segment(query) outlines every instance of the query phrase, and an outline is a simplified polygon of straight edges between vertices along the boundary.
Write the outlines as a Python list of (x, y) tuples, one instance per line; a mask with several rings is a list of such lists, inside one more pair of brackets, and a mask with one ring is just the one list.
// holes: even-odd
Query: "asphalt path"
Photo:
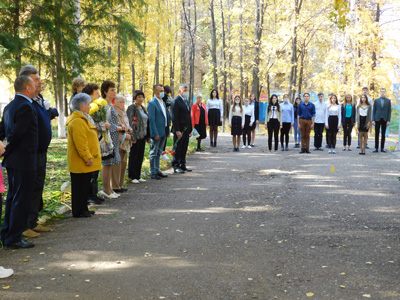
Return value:
[(51, 224), (52, 231), (35, 240), (37, 246), (27, 250), (0, 251), (0, 265), (14, 268), (15, 276), (0, 280), (0, 294), (0, 299), (97, 299), (282, 299), (400, 299), (400, 239), (399, 168), (400, 156), (393, 152), (373, 154), (370, 149), (365, 156), (359, 155), (357, 150), (343, 152), (339, 146), (335, 155), (323, 150), (301, 155), (290, 143), (290, 151), (271, 153), (266, 150), (266, 137), (257, 137), (255, 148), (232, 152), (231, 137), (227, 135), (219, 137), (217, 149), (207, 147), (205, 152), (191, 155), (187, 164), (194, 172), (177, 175), (168, 170), (169, 177), (160, 181), (150, 180), (143, 184), (128, 184), (129, 191), (116, 200), (108, 200), (105, 204), (91, 207), (97, 214), (89, 219), (68, 218)]

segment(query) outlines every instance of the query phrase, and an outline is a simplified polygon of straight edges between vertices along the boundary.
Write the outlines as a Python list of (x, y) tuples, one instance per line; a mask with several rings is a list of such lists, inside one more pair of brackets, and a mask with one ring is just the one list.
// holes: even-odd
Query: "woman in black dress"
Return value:
[(192, 123), (192, 127), (196, 129), (199, 134), (197, 138), (198, 145), (196, 150), (202, 152), (205, 150), (201, 148), (201, 140), (207, 138), (206, 127), (208, 124), (208, 118), (206, 106), (203, 102), (202, 104), (203, 99), (202, 95), (198, 94), (196, 98), (196, 102), (193, 106), (192, 104), (191, 113)]

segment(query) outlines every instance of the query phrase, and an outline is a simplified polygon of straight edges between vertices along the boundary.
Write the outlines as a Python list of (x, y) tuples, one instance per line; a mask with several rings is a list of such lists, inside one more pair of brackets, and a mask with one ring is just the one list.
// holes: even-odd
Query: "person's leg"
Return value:
[(28, 219), (27, 229), (32, 229), (38, 226), (37, 222), (39, 216), (40, 206), (42, 199), (44, 184), (46, 174), (47, 152), (37, 154), (36, 176), (35, 178), (33, 191), (31, 199), (31, 204)]
[(243, 134), (242, 137), (243, 141), (243, 145), (246, 146), (246, 139), (247, 131), (245, 130), (243, 130)]
[(234, 135), (232, 136), (233, 148), (236, 149), (236, 135)]
[(119, 188), (123, 188), (124, 187), (125, 179), (126, 170), (127, 164), (127, 151), (120, 149), (121, 165), (120, 171), (120, 175)]
[(251, 131), (251, 141), (250, 145), (254, 145), (255, 140), (256, 130), (255, 129)]
[(332, 145), (333, 149), (335, 149), (337, 136), (337, 132), (335, 130), (332, 134)]
[(189, 143), (190, 137), (190, 132), (186, 132), (182, 137), (182, 146), (180, 156), (181, 154), (180, 161), (180, 165), (182, 166), (186, 166), (186, 157)]
[(310, 139), (311, 125), (312, 121), (310, 120), (304, 120), (306, 121), (305, 123), (306, 127), (305, 134), (306, 135), (305, 140), (305, 149), (308, 150), (309, 150)]
[(92, 178), (92, 173), (70, 173), (71, 179), (71, 195), (72, 213), (73, 217), (77, 217), (89, 210), (88, 209), (87, 204), (87, 199), (90, 187), (89, 186), (90, 179)]
[(239, 148), (240, 146), (241, 141), (241, 137), (239, 134), (237, 137), (237, 147), (235, 148)]
[(248, 145), (249, 146), (253, 144), (251, 142), (252, 138), (252, 132), (254, 131), (249, 130), (247, 134), (248, 140), (247, 139)]
[(314, 147), (317, 148), (321, 146), (318, 146), (319, 132), (319, 125), (320, 124), (316, 123), (314, 125)]
[(380, 126), (380, 124), (381, 126), (380, 121), (378, 121), (374, 124), (376, 124), (375, 127), (375, 149), (378, 149), (379, 147), (379, 140)]
[(268, 128), (267, 126), (268, 132), (268, 146), (270, 152), (272, 149), (272, 142), (273, 126), (271, 121), (269, 122), (268, 123)]
[(386, 136), (386, 130), (387, 126), (385, 125), (387, 124), (382, 118), (381, 121), (381, 129), (382, 127), (381, 132), (381, 150), (385, 149), (384, 148)]
[(111, 186), (113, 190), (121, 188), (119, 187), (120, 181), (120, 177), (122, 165), (121, 162), (120, 163), (113, 165), (112, 164), (111, 171)]
[(284, 146), (284, 126), (282, 126), (282, 128), (280, 130), (280, 142), (282, 149)]
[(156, 173), (157, 175), (160, 171), (160, 157), (162, 153), (162, 150), (161, 150), (166, 142), (166, 138), (165, 136), (160, 138), (158, 142), (158, 149), (156, 157)]
[[(180, 139), (179, 140), (176, 134), (174, 134), (174, 137), (173, 142), (174, 140), (173, 153), (172, 166), (174, 167), (178, 167), (180, 163), (179, 160), (180, 151), (181, 143), (182, 138)], [(157, 145), (159, 142), (160, 141), (157, 141)]]
[(210, 146), (213, 146), (214, 138), (214, 125), (210, 125), (209, 128), (210, 142)]
[(274, 125), (274, 139), (275, 145), (274, 150), (276, 151), (278, 150), (279, 140), (279, 134), (280, 126), (279, 121), (276, 121)]
[(128, 167), (128, 177), (131, 179), (136, 179), (135, 176), (135, 167), (136, 163), (135, 158), (137, 155), (137, 147), (138, 141), (136, 141), (131, 147), (130, 149)]
[(216, 146), (217, 139), (218, 135), (218, 125), (215, 125), (214, 130), (214, 146)]
[(301, 119), (300, 120), (300, 124), (301, 140), (301, 149), (304, 150), (306, 149), (306, 126), (305, 121), (307, 120)]
[(365, 146), (366, 144), (365, 137), (364, 133), (366, 132), (361, 132), (359, 133), (360, 143), (360, 153), (365, 153)]
[(368, 131), (363, 133), (364, 135), (363, 153), (365, 153), (366, 148), (368, 139)]
[(286, 123), (285, 136), (285, 145), (287, 149), (289, 142), (289, 136), (291, 125), (291, 123)]
[(348, 148), (349, 150), (351, 146), (352, 134), (351, 136), (353, 128), (353, 127), (350, 123), (349, 125), (348, 139), (347, 144), (348, 144)]
[(135, 160), (134, 173), (135, 177), (132, 179), (136, 179), (139, 180), (141, 177), (141, 171), (144, 158), (144, 154), (146, 145), (146, 139), (144, 138), (142, 139), (137, 141), (137, 152), (135, 156), (136, 157)]
[(111, 178), (112, 166), (110, 165), (103, 165), (102, 171), (102, 175), (103, 191), (108, 195), (112, 194), (113, 192), (112, 188), (111, 187)]

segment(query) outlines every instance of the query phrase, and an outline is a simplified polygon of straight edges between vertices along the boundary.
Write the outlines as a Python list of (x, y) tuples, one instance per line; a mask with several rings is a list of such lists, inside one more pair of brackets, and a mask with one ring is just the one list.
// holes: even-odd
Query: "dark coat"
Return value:
[[(344, 102), (341, 107), (341, 119), (343, 124), (345, 124), (346, 114), (346, 105)], [(351, 119), (351, 126), (353, 126), (355, 122), (356, 110), (354, 103), (352, 106)]]
[(4, 136), (7, 140), (7, 145), (4, 157), (3, 166), (9, 168), (20, 170), (36, 170), (38, 143), (38, 122), (37, 115), (32, 103), (31, 103), (22, 96), (16, 95), (14, 99), (5, 107), (2, 120), (0, 126), (0, 138), (4, 139)]
[(182, 97), (178, 96), (179, 97), (176, 97), (172, 103), (171, 108), (172, 117), (173, 125), (173, 133), (176, 133), (177, 131), (191, 133), (192, 129), (191, 110), (191, 108), (187, 106)]

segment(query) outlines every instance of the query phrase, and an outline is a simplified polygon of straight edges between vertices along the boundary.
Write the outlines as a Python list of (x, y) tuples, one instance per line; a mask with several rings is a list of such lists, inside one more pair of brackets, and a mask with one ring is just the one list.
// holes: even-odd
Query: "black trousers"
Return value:
[(324, 133), (325, 124), (323, 123), (315, 123), (314, 126), (314, 147), (318, 148), (322, 147), (323, 131)]
[(189, 136), (190, 132), (189, 130), (185, 130), (182, 132), (182, 136), (180, 140), (175, 133), (174, 135), (174, 152), (173, 156), (172, 165), (173, 167), (186, 166), (186, 157), (189, 141)]
[(90, 182), (90, 187), (89, 192), (88, 199), (93, 199), (93, 200), (97, 199), (98, 191), (98, 183), (99, 171), (95, 171), (93, 172), (92, 173), (92, 178)]
[(387, 122), (385, 121), (381, 118), (380, 120), (375, 122), (375, 149), (378, 149), (379, 147), (379, 135), (381, 129), (381, 149), (384, 149), (385, 141), (385, 136), (386, 132)]
[(83, 213), (88, 211), (87, 202), (90, 190), (90, 183), (93, 177), (92, 171), (88, 173), (70, 173), (71, 181), (71, 190), (72, 216), (76, 217)]
[(30, 211), (32, 195), (34, 187), (35, 178), (36, 174), (36, 170), (18, 170), (11, 168), (7, 168), (8, 183), (9, 187), (6, 202), (5, 214), (1, 237), (2, 242), (6, 245), (12, 244), (21, 241), (21, 235), (26, 229), (28, 217)]
[(141, 177), (141, 170), (143, 162), (146, 142), (146, 138), (141, 139), (137, 140), (135, 144), (132, 144), (129, 155), (128, 170), (128, 177), (131, 179), (135, 179), (139, 180)]
[(35, 228), (38, 224), (37, 223), (43, 200), (43, 191), (46, 173), (47, 155), (47, 151), (45, 152), (37, 153), (37, 164), (36, 175), (33, 192), (32, 194), (31, 207), (29, 214), (28, 219), (27, 229), (31, 229)]
[(278, 149), (278, 141), (280, 124), (278, 120), (279, 119), (270, 119), (270, 120), (268, 123), (268, 144), (269, 150), (272, 150), (272, 135), (274, 136), (275, 146), (274, 148), (276, 152)]
[(351, 122), (351, 118), (345, 118), (345, 120), (343, 128), (343, 132), (344, 136), (343, 141), (343, 145), (346, 146), (346, 145), (351, 146), (351, 135), (353, 127), (353, 125)]
[(289, 134), (291, 126), (291, 123), (285, 123), (287, 122), (283, 123), (282, 122), (282, 126), (280, 138), (281, 146), (283, 147), (285, 141), (285, 146), (288, 147), (289, 139)]

